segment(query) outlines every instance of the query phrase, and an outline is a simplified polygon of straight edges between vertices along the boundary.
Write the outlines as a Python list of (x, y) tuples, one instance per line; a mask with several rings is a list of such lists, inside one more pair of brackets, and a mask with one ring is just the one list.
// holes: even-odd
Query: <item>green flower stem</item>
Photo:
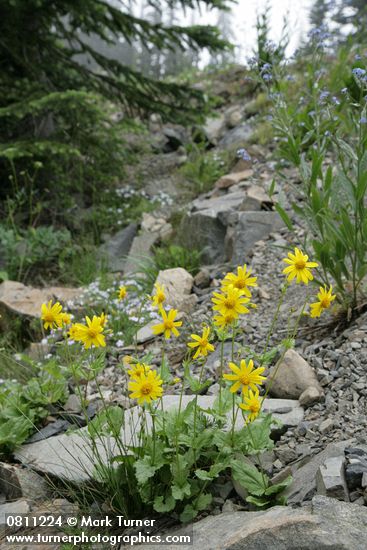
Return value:
[[(236, 415), (235, 408), (236, 400), (236, 396), (234, 392), (232, 395), (232, 433), (231, 437), (232, 441), (232, 448), (234, 445), (234, 435), (235, 429)], [(236, 332), (234, 327), (233, 326), (232, 333), (232, 342), (231, 353), (231, 357), (232, 363), (234, 360), (234, 350), (235, 336)]]
[[(276, 364), (273, 376), (272, 376), (269, 384), (266, 389), (264, 396), (262, 398), (261, 405), (259, 413), (260, 413), (264, 403), (265, 399), (269, 393), (276, 377), (280, 366), (289, 347), (284, 347), (283, 351), (281, 355)], [(299, 315), (298, 316), (290, 338), (294, 339), (295, 338), (300, 320), (304, 312), (306, 306), (309, 300), (309, 295), (307, 295)]]
[(219, 414), (221, 414), (222, 408), (222, 383), (223, 373), (224, 353), (224, 339), (221, 340), (220, 353), (220, 363), (219, 384)]
[(152, 455), (152, 464), (153, 466), (155, 462), (155, 458), (156, 438), (156, 432), (155, 415), (155, 411), (154, 411), (152, 406), (150, 405), (149, 409), (152, 420), (152, 442), (153, 446)]
[[(280, 311), (281, 306), (283, 302), (289, 285), (288, 281), (287, 280), (282, 288), (282, 290), (281, 295), (279, 300), (278, 301), (277, 307), (270, 326), (269, 329), (266, 340), (265, 347), (263, 352), (263, 356), (264, 356), (268, 349), (271, 336), (272, 336)], [(261, 361), (260, 366), (262, 366), (262, 362)]]
[[(198, 399), (198, 394), (196, 393), (194, 400), (194, 411), (193, 432), (193, 440), (195, 443), (196, 435), (196, 431), (197, 411), (198, 407), (197, 403)], [(205, 365), (206, 363), (205, 358), (202, 363), (201, 368), (199, 375), (199, 386), (201, 383)], [(194, 450), (194, 458), (196, 461), (196, 456), (195, 449)]]

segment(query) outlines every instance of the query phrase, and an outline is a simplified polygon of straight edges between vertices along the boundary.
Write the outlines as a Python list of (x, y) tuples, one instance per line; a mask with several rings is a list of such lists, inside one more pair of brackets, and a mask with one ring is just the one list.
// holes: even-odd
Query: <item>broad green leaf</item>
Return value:
[(184, 509), (182, 513), (180, 515), (180, 521), (183, 523), (188, 523), (194, 519), (198, 514), (198, 512), (191, 504), (187, 504)]
[(234, 479), (240, 483), (248, 492), (254, 495), (259, 496), (264, 495), (266, 490), (268, 486), (268, 479), (266, 475), (259, 472), (257, 468), (253, 465), (247, 462), (239, 460), (234, 460), (232, 464), (232, 470)]
[(251, 495), (250, 495), (246, 497), (246, 501), (249, 503), (253, 504), (258, 507), (260, 508), (268, 506), (271, 502), (272, 501), (268, 498), (264, 497), (258, 497)]
[(254, 452), (260, 452), (264, 450), (272, 449), (274, 446), (274, 442), (270, 437), (272, 425), (280, 423), (273, 418), (271, 414), (266, 414), (265, 416), (261, 415), (256, 421), (248, 425), (247, 428), (251, 433), (250, 442), (251, 440), (250, 449)]
[(152, 457), (146, 455), (145, 457), (136, 461), (134, 465), (135, 470), (138, 483), (142, 485), (146, 483), (149, 479), (153, 477), (155, 473), (162, 465), (152, 465)]
[(194, 506), (196, 510), (201, 511), (207, 509), (210, 504), (212, 501), (212, 494), (208, 493), (203, 493), (194, 501)]
[(288, 476), (286, 479), (276, 484), (270, 486), (266, 489), (265, 494), (266, 495), (272, 495), (281, 492), (291, 484), (293, 479), (292, 476)]
[(173, 510), (175, 507), (176, 502), (173, 496), (169, 495), (164, 500), (164, 497), (160, 495), (155, 497), (153, 507), (156, 512), (163, 513), (167, 513)]
[(201, 469), (197, 469), (196, 471), (195, 469), (195, 474), (200, 480), (205, 481), (211, 481), (213, 478), (213, 476), (207, 471)]
[(175, 484), (171, 486), (172, 496), (177, 500), (184, 500), (185, 497), (190, 497), (191, 495), (191, 488), (189, 483), (185, 482), (182, 486)]

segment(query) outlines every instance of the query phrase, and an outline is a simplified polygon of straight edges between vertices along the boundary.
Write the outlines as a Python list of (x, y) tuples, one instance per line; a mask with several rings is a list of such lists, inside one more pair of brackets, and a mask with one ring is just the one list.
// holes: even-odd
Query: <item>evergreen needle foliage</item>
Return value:
[[(164, 53), (177, 49), (197, 51), (204, 47), (215, 53), (228, 46), (216, 27), (195, 25), (186, 27), (156, 23), (133, 16), (124, 1), (111, 2), (104, 0), (60, 0), (53, 2), (46, 0), (0, 0), (0, 56), (1, 74), (0, 125), (0, 175), (2, 182), (0, 196), (16, 195), (37, 168), (36, 188), (42, 190), (42, 199), (56, 188), (67, 188), (89, 193), (100, 183), (121, 174), (124, 153), (118, 125), (112, 124), (110, 102), (122, 105), (126, 114), (133, 115), (148, 112), (160, 113), (163, 118), (186, 122), (205, 112), (203, 94), (186, 86), (154, 80), (93, 48), (87, 37), (94, 37), (108, 46), (124, 41), (130, 44), (139, 42), (144, 47), (153, 47)], [(228, 0), (182, 0), (174, 2), (170, 0), (164, 3), (166, 7), (199, 8), (201, 4), (211, 8), (226, 9)], [(163, 11), (163, 2), (148, 2), (150, 6)]]

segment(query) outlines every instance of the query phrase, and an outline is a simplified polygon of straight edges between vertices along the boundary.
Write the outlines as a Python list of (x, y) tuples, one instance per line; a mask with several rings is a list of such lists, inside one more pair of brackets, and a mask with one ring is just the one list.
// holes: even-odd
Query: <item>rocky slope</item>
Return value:
[[(195, 526), (194, 548), (272, 548), (276, 549), (315, 548), (362, 549), (367, 531), (367, 312), (361, 314), (350, 326), (342, 330), (330, 313), (318, 320), (304, 319), (297, 333), (295, 350), (287, 353), (271, 392), (268, 408), (283, 421), (283, 428), (275, 436), (275, 450), (263, 457), (268, 473), (280, 479), (292, 473), (294, 480), (288, 491), (289, 508), (278, 508), (263, 512), (251, 512), (233, 486), (217, 497), (212, 513), (220, 517), (204, 519)], [(208, 146), (219, 152), (244, 147), (251, 154), (251, 160), (241, 160), (233, 164), (231, 171), (220, 178), (209, 192), (190, 200), (189, 186), (179, 170), (185, 160), (184, 146), (191, 138), (186, 129), (151, 121), (151, 140), (157, 153), (141, 158), (141, 170), (146, 176), (147, 195), (162, 192), (168, 197), (165, 205), (153, 213), (144, 215), (140, 225), (133, 224), (115, 235), (105, 246), (112, 270), (126, 277), (136, 269), (136, 257), (150, 254), (153, 246), (175, 234), (179, 243), (199, 247), (203, 252), (204, 265), (194, 278), (184, 270), (176, 269), (160, 275), (160, 281), (169, 280), (173, 287), (169, 301), (184, 312), (184, 328), (179, 339), (168, 350), (172, 369), (178, 377), (182, 376), (181, 360), (185, 354), (187, 335), (210, 315), (212, 294), (224, 273), (237, 264), (249, 264), (258, 278), (259, 287), (253, 292), (257, 308), (244, 318), (237, 346), (260, 346), (266, 337), (283, 280), (281, 261), (287, 250), (303, 242), (306, 231), (298, 223), (296, 233), (290, 233), (274, 209), (268, 194), (274, 174), (271, 141), (267, 146), (256, 144), (256, 133), (263, 120), (257, 112), (257, 102), (245, 93), (253, 91), (253, 85), (243, 79), (242, 70), (237, 69), (210, 82), (222, 100), (216, 118), (210, 119), (202, 130)], [(47, 473), (81, 482), (88, 465), (81, 466), (74, 449), (83, 445), (81, 434), (70, 436), (61, 434), (71, 425), (67, 422), (58, 426), (48, 425), (41, 436), (23, 446), (15, 455), (17, 461), (41, 474)], [(114, 344), (108, 358), (108, 365), (99, 378), (100, 388), (106, 400), (128, 407), (126, 381), (117, 365), (131, 349)], [(0, 492), (4, 493), (0, 511), (0, 521), (11, 505), (4, 501), (19, 499), (19, 507), (34, 499), (21, 478), (26, 469), (2, 466), (0, 470)], [(293, 285), (283, 303), (273, 341), (277, 342), (287, 335), (287, 321), (294, 313), (294, 309), (305, 297), (307, 289)], [(32, 299), (28, 290), (5, 287), (0, 284), (0, 306), (4, 312), (11, 310), (30, 315), (30, 308), (25, 311), (18, 294), (21, 290), (23, 303)], [(159, 363), (161, 352), (160, 339), (153, 337), (148, 325), (138, 332), (138, 349), (141, 354), (151, 351), (154, 362)], [(210, 383), (205, 399), (210, 403), (218, 392), (218, 353), (214, 353), (207, 362), (206, 375)], [(289, 183), (281, 191), (283, 204), (296, 199), (297, 174), (286, 170)], [(92, 382), (87, 389), (89, 398), (97, 407), (98, 395)], [(167, 398), (174, 405), (179, 388), (171, 386)], [(178, 208), (181, 212), (179, 225), (173, 226), (173, 214)], [(69, 405), (75, 414), (80, 414), (80, 404), (75, 400)], [(11, 484), (18, 487), (15, 493), (10, 490)], [(230, 357), (230, 343), (225, 356)]]

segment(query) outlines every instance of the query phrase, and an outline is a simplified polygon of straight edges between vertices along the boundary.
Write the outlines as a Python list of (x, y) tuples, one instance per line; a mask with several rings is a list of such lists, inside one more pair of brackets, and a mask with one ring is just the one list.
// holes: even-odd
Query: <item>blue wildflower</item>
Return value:
[(319, 98), (321, 102), (325, 101), (327, 99), (330, 94), (330, 92), (326, 90), (323, 90), (320, 94)]
[(363, 116), (361, 117), (359, 122), (362, 124), (367, 124), (367, 117), (365, 116)]
[(346, 87), (345, 87), (341, 89), (341, 93), (344, 94), (346, 94), (348, 92), (348, 88)]
[(353, 75), (357, 77), (358, 78), (362, 78), (366, 73), (366, 71), (364, 69), (360, 68), (354, 68), (352, 71)]
[(272, 67), (271, 68), (271, 64), (267, 63), (266, 63), (262, 66), (261, 71), (262, 72), (268, 72), (270, 71)]
[(249, 161), (251, 160), (251, 156), (249, 154), (246, 149), (242, 148), (237, 150), (237, 157), (238, 157), (245, 161)]

